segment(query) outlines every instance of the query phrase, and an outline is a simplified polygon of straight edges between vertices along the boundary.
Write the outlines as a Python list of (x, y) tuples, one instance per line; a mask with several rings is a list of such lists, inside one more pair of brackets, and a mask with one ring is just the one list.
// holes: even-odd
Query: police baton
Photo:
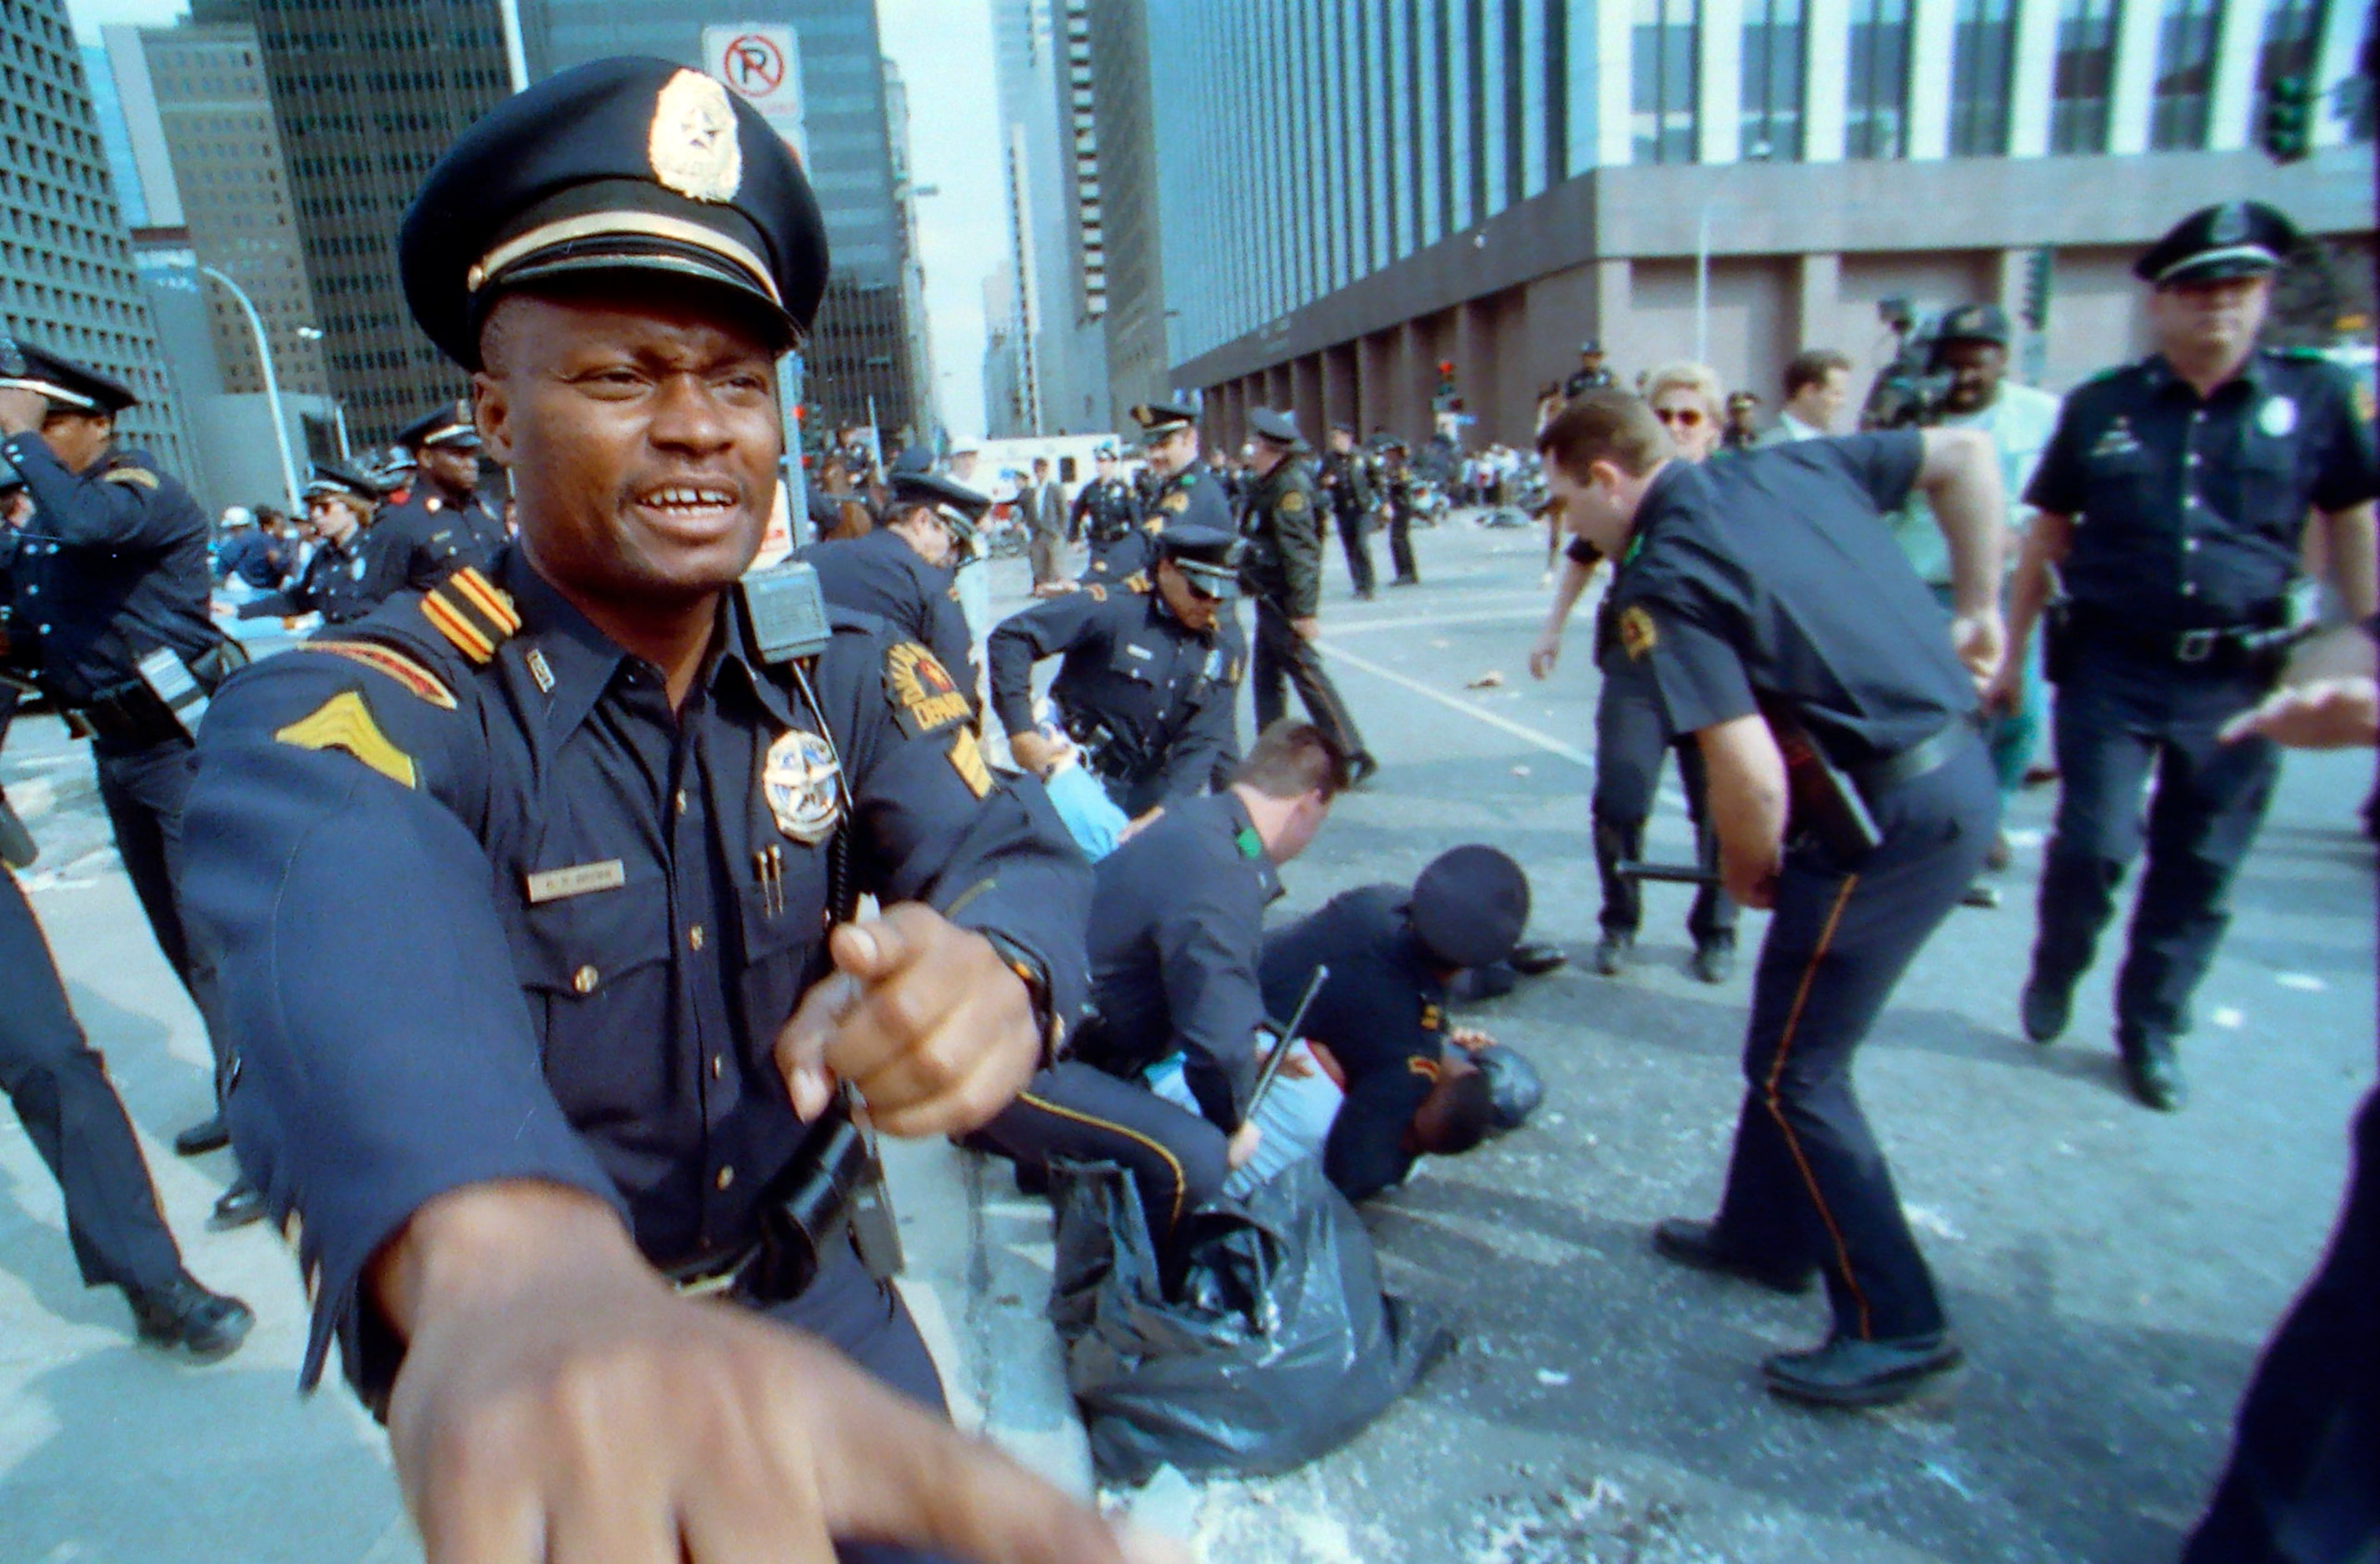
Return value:
[(1298, 1004), (1276, 1045), (1261, 1067), (1242, 1121), (1243, 1128), (1252, 1123), (1265, 1097), (1279, 1075), (1310, 1007), (1330, 974), (1329, 965), (1318, 964)]
[(1614, 872), (1621, 879), (1642, 881), (1646, 880), (1706, 886), (1722, 884), (1718, 872), (1695, 866), (1674, 865), (1643, 861), (1624, 861), (1618, 864)]

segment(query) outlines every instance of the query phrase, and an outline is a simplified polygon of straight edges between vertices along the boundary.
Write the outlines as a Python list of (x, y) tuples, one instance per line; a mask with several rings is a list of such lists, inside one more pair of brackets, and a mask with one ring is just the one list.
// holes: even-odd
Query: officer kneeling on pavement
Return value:
[[(849, 1093), (885, 1134), (965, 1132), (1010, 1100), (1080, 1005), (1089, 876), (1034, 781), (995, 782), (931, 652), (874, 619), (824, 606), (801, 565), (746, 576), (767, 525), (783, 443), (774, 361), (807, 331), (828, 281), (824, 225), (796, 159), (767, 122), (710, 78), (657, 59), (609, 59), (569, 69), (498, 105), (431, 168), (399, 236), (400, 275), (423, 330), (472, 376), (478, 429), (516, 480), (519, 546), (227, 684), (209, 717), (192, 800), (186, 899), (237, 1049), (226, 1103), (237, 1147), (298, 1240), (315, 1314), (304, 1375), (312, 1382), (334, 1337), (358, 1391), (388, 1419), (394, 1463), (431, 1560), (1021, 1558), (1113, 1564), (1126, 1556), (1107, 1522), (941, 1423), (934, 1369), (887, 1273), (891, 1228)], [(862, 891), (887, 909), (876, 921), (845, 923)]]
[[(1178, 804), (1098, 864), (1090, 920), (1092, 1015), (1075, 1035), (1072, 1057), (1046, 1069), (983, 1132), (980, 1143), (1038, 1172), (1054, 1158), (1113, 1163), (1130, 1171), (1154, 1243), (1162, 1254), (1181, 1220), (1222, 1192), (1228, 1172), (1255, 1154), (1261, 1137), (1247, 1115), (1267, 1006), (1258, 974), (1263, 914), (1281, 891), (1277, 870), (1308, 845), (1348, 781), (1345, 757), (1315, 726), (1286, 721), (1265, 732), (1225, 791)], [(1162, 1099), (1148, 1088), (1149, 1072), (1175, 1059), (1196, 1111)]]
[(1042, 774), (1061, 758), (1062, 748), (1034, 722), (1031, 681), (1034, 663), (1051, 655), (1063, 659), (1049, 691), (1062, 726), (1118, 806), (1130, 816), (1223, 785), (1239, 759), (1234, 702), (1246, 661), (1245, 640), (1229, 607), (1239, 592), (1239, 540), (1229, 532), (1180, 522), (1159, 536), (1151, 573), (1113, 586), (1096, 584), (1027, 608), (1000, 624), (988, 641), (990, 699), (1018, 765)]
[(977, 684), (973, 641), (956, 596), (954, 574), (965, 559), (963, 544), (971, 540), (991, 500), (951, 479), (926, 472), (900, 471), (892, 475), (884, 518), (877, 527), (856, 538), (826, 540), (809, 546), (800, 556), (817, 570), (821, 591), (829, 603), (884, 619), (910, 638), (928, 647), (973, 703)]
[[(1661, 1223), (1655, 1246), (1678, 1262), (1796, 1293), (1824, 1270), (1833, 1327), (1821, 1347), (1771, 1357), (1763, 1368), (1773, 1391), (1809, 1401), (1870, 1405), (1905, 1398), (1957, 1364), (1961, 1355), (1851, 1084), (1852, 1060), (1905, 969), (1973, 879), (1997, 827), (1999, 800), (1975, 723), (1978, 683), (1998, 668), (2001, 498), (1998, 460), (1988, 438), (1971, 430), (1906, 430), (1791, 443), (1697, 465), (1679, 461), (1647, 406), (1634, 396), (1597, 391), (1572, 404), (1538, 435), (1550, 489), (1572, 531), (1620, 564), (1613, 585), (1621, 648), (1648, 675), (1670, 734), (1699, 743), (1727, 890), (1745, 905), (1775, 911), (1757, 966), (1742, 1062), (1747, 1084), (1723, 1199), (1715, 1220)], [(1922, 489), (1949, 543), (1957, 612), (1949, 624), (1879, 520)]]

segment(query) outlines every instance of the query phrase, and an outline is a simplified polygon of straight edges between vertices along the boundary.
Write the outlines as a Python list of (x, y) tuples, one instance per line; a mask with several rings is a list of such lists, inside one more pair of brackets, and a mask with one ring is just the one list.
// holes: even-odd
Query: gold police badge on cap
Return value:
[(724, 87), (716, 79), (681, 68), (659, 91), (649, 133), (648, 152), (655, 178), (664, 187), (694, 200), (722, 203), (735, 198), (742, 180), (741, 154), (735, 115)]
[(840, 818), (839, 762), (832, 746), (820, 735), (797, 729), (787, 732), (772, 743), (765, 758), (761, 776), (762, 788), (780, 830), (789, 839), (813, 847), (828, 840)]

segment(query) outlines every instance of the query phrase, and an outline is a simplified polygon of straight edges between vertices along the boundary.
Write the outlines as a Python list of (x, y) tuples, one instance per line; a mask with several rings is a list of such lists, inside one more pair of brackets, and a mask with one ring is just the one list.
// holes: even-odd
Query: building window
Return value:
[(1910, 37), (1910, 0), (1852, 0), (1846, 122), (1846, 157), (1857, 159), (1888, 159), (1907, 155)]
[(1742, 122), (1740, 142), (1742, 156), (1797, 161), (1803, 152), (1803, 117), (1805, 75), (1805, 30), (1803, 0), (1745, 0), (1742, 64)]
[(2107, 150), (2117, 18), (2116, 0), (2062, 0), (2056, 41), (2049, 148), (2053, 153), (2102, 153)]
[(2310, 80), (2315, 76), (2324, 8), (2321, 0), (2271, 0), (2264, 18), (2255, 84), (2255, 115), (2252, 123), (2261, 124), (2274, 84), (2284, 78), (2298, 77)]
[(2007, 153), (2014, 33), (2012, 0), (1959, 0), (1954, 34), (1949, 152), (1955, 156), (1998, 156)]
[(2216, 0), (2162, 0), (2149, 141), (2152, 150), (2203, 150), (2206, 139), (2217, 19)]
[(1694, 162), (1697, 150), (1699, 0), (1633, 0), (1633, 162), (1637, 164), (1680, 164)]

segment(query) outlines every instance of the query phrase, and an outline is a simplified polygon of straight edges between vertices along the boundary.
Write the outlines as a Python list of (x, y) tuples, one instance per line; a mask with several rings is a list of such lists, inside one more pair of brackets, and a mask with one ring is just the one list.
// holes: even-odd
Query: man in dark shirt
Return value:
[[(813, 1557), (921, 1561), (924, 1552), (1122, 1564), (1107, 1524), (934, 1419), (940, 1387), (906, 1312), (832, 1220), (855, 1171), (847, 1086), (884, 1134), (963, 1133), (1010, 1099), (1081, 1005), (1088, 875), (1036, 782), (995, 781), (932, 653), (868, 616), (771, 596), (803, 576), (743, 580), (766, 528), (783, 447), (775, 359), (807, 331), (827, 286), (824, 224), (792, 151), (765, 119), (710, 79), (655, 59), (578, 66), (500, 103), (432, 167), (400, 232), (399, 270), (424, 333), (473, 376), (478, 428), (517, 479), (521, 545), (228, 684), (207, 721), (183, 889), (237, 1052), (226, 1103), (241, 1156), (295, 1235), (315, 1307), (308, 1379), (337, 1337), (349, 1377), (388, 1421), (397, 1474), (433, 1558)], [(838, 927), (865, 891), (884, 915)]]
[[(2045, 647), (2062, 794), (2040, 884), (2037, 937), (2021, 1010), (2026, 1036), (2044, 1046), (2061, 1036), (2129, 866), (2146, 845), (2146, 863), (2116, 994), (2116, 1041), (2132, 1093), (2147, 1107), (2172, 1111), (2186, 1101), (2175, 1041), (2192, 1027), (2191, 1003), (2228, 922), (2228, 884), (2256, 836), (2278, 775), (2279, 749), (2262, 740), (2222, 746), (2216, 732), (2271, 689), (2290, 640), (2309, 618), (2291, 605), (2308, 514), (2320, 515), (2334, 588), (2358, 622), (2374, 612), (2374, 447), (2344, 374), (2327, 363), (2253, 346), (2270, 304), (2273, 273), (2298, 239), (2285, 216), (2256, 202), (2235, 202), (2193, 212), (2139, 260), (2158, 354), (2088, 382), (2070, 395), (2025, 498), (2037, 510), (2010, 592), (2011, 658), (1992, 696), (2004, 709), (2020, 700), (2022, 660), (2056, 569), (2066, 597), (2061, 628)], [(2153, 770), (2155, 790), (2144, 821), (2141, 799)]]
[(1083, 581), (1113, 582), (1127, 578), (1134, 571), (1114, 569), (1111, 555), (1135, 534), (1140, 524), (1140, 505), (1131, 484), (1121, 476), (1119, 455), (1112, 444), (1101, 443), (1094, 452), (1094, 479), (1080, 488), (1074, 501), (1068, 528), (1069, 540), (1087, 540), (1091, 556)]
[(1580, 366), (1564, 382), (1561, 394), (1568, 399), (1574, 399), (1592, 391), (1616, 388), (1619, 383), (1617, 377), (1607, 366), (1605, 354), (1597, 338), (1588, 338), (1580, 345)]
[(973, 538), (990, 499), (949, 479), (920, 470), (893, 473), (884, 520), (874, 529), (856, 538), (825, 540), (812, 545), (800, 556), (818, 570), (822, 592), (829, 602), (884, 619), (927, 647), (973, 699), (978, 674), (973, 639), (958, 602), (953, 575), (965, 559), (963, 544)]
[(318, 542), (299, 578), (286, 588), (249, 600), (237, 607), (237, 618), (319, 613), (325, 624), (340, 624), (363, 616), (405, 585), (392, 571), (391, 556), (370, 548), (368, 532), (382, 492), (377, 482), (341, 464), (317, 463), (306, 491), (309, 520)]
[(1032, 668), (1044, 657), (1063, 659), (1050, 691), (1061, 722), (1118, 806), (1131, 815), (1221, 785), (1239, 759), (1234, 700), (1247, 659), (1245, 639), (1228, 607), (1238, 592), (1236, 537), (1184, 522), (1160, 535), (1153, 576), (1109, 588), (1098, 584), (1019, 612), (996, 628), (988, 643), (990, 698), (1018, 764), (1041, 774), (1061, 758), (1053, 741), (1038, 732), (1032, 703)]
[[(1113, 1162), (1132, 1172), (1152, 1239), (1163, 1246), (1181, 1219), (1220, 1192), (1228, 1171), (1254, 1153), (1257, 1135), (1246, 1118), (1266, 1000), (1257, 974), (1263, 913), (1281, 891), (1276, 870), (1309, 844), (1345, 782), (1345, 762), (1319, 729), (1285, 721), (1265, 733), (1224, 792), (1179, 803), (1099, 863), (1089, 923), (1093, 1018), (1077, 1033), (1072, 1057), (1042, 1071), (982, 1133), (982, 1141), (1027, 1168), (1044, 1168), (1051, 1158)], [(1178, 1054), (1196, 1114), (1158, 1098), (1145, 1084), (1148, 1069)]]
[[(1550, 489), (1572, 531), (1620, 564), (1613, 588), (1621, 648), (1649, 674), (1670, 732), (1699, 743), (1727, 890), (1745, 905), (1775, 910), (1758, 964), (1744, 1054), (1747, 1086), (1723, 1202), (1714, 1221), (1661, 1223), (1656, 1247), (1683, 1263), (1797, 1292), (1823, 1267), (1834, 1319), (1826, 1343), (1763, 1365), (1772, 1390), (1813, 1402), (1875, 1405), (1916, 1393), (1960, 1361), (1938, 1299), (1851, 1085), (1852, 1059), (1907, 965), (1971, 882), (1998, 822), (1995, 780), (1973, 723), (1977, 681), (1998, 667), (2001, 502), (1998, 461), (1987, 437), (1970, 430), (1904, 431), (1789, 444), (1694, 466), (1679, 461), (1647, 406), (1635, 397), (1602, 391), (1575, 401), (1539, 434)], [(1880, 522), (1915, 490), (1925, 491), (1951, 548), (1957, 612), (1949, 625)], [(1785, 727), (1799, 775), (1765, 712)], [(1840, 792), (1828, 800), (1821, 757)]]
[(1330, 498), (1332, 512), (1356, 595), (1360, 600), (1372, 600), (1377, 591), (1376, 573), (1368, 547), (1375, 516), (1384, 502), (1373, 459), (1356, 446), (1353, 427), (1345, 422), (1333, 423), (1330, 434), (1330, 451), (1322, 465), (1321, 482)]
[(1256, 609), (1251, 676), (1255, 718), (1260, 731), (1278, 720), (1285, 709), (1286, 686), (1293, 686), (1307, 712), (1348, 758), (1357, 785), (1378, 769), (1314, 644), (1320, 633), (1321, 496), (1305, 458), (1311, 451), (1290, 415), (1259, 407), (1248, 416), (1254, 441), (1253, 476), (1241, 528), (1248, 543), (1243, 560), (1243, 580)]

